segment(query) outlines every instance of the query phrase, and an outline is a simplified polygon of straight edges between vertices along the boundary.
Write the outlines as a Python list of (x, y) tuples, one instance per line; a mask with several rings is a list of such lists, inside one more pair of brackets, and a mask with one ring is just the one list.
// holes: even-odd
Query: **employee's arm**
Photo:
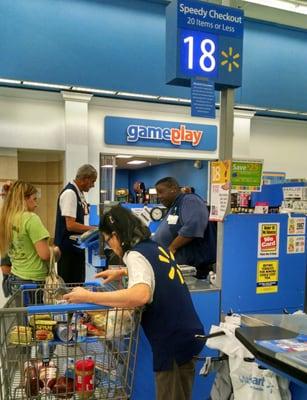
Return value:
[(95, 228), (94, 226), (89, 226), (76, 222), (76, 218), (65, 216), (66, 228), (69, 232), (73, 232), (82, 233)]
[(80, 287), (75, 288), (69, 293), (63, 296), (63, 298), (71, 303), (81, 303), (85, 302), (108, 306), (113, 307), (126, 308), (124, 307), (130, 308), (142, 306), (146, 304), (150, 301), (151, 295), (151, 291), (149, 285), (141, 283), (139, 283), (130, 288), (121, 290), (101, 292), (92, 292)]
[(191, 237), (185, 237), (178, 235), (171, 243), (169, 246), (169, 251), (171, 251), (174, 255), (178, 249), (186, 245), (192, 241), (194, 239)]

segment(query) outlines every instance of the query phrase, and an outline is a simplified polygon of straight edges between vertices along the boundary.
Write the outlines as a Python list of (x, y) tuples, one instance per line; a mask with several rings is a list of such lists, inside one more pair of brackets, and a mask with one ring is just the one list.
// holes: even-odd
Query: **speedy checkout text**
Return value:
[[(232, 15), (229, 12), (223, 13), (218, 12), (216, 9), (206, 9), (202, 7), (198, 8), (190, 7), (182, 3), (179, 6), (179, 11), (185, 15), (189, 14), (191, 16), (187, 16), (187, 25), (195, 26), (203, 28), (212, 29), (223, 31), (230, 33), (235, 33), (236, 28), (232, 24), (237, 24), (239, 25), (243, 23), (242, 16), (238, 16)], [(220, 23), (216, 21), (216, 20), (222, 21)], [(227, 22), (231, 24), (232, 25), (228, 25)], [(213, 19), (215, 21), (209, 21)]]

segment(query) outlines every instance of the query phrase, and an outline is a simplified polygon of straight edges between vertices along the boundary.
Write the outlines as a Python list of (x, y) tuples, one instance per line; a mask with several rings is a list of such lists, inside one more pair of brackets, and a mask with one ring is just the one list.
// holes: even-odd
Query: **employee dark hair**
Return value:
[(114, 231), (119, 238), (124, 252), (125, 252), (131, 249), (138, 243), (145, 240), (149, 239), (151, 235), (150, 230), (143, 224), (139, 218), (132, 214), (132, 212), (125, 208), (119, 205), (111, 208), (111, 210), (105, 213), (102, 217), (100, 221), (100, 230), (106, 234), (111, 235)]
[(179, 189), (179, 185), (177, 181), (172, 177), (166, 177), (161, 179), (155, 183), (155, 186), (157, 186), (161, 184), (165, 185), (169, 187), (174, 187)]

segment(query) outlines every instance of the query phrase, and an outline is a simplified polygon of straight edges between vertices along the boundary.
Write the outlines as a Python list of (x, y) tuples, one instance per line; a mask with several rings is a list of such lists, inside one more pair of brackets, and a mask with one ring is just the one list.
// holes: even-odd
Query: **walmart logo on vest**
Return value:
[(170, 121), (152, 120), (131, 118), (106, 116), (104, 122), (104, 140), (106, 144), (111, 145), (133, 146), (161, 148), (175, 148), (179, 150), (197, 150), (213, 152), (217, 150), (217, 125), (212, 124), (212, 120), (209, 124), (197, 124), (186, 122)]

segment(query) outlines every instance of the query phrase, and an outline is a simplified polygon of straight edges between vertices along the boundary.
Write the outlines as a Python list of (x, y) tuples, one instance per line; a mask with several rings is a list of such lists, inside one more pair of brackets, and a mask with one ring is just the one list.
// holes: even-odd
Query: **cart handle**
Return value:
[(110, 307), (95, 304), (91, 303), (82, 303), (76, 304), (72, 303), (68, 304), (64, 303), (66, 304), (46, 305), (42, 305), (30, 306), (26, 307), (27, 313), (29, 314), (33, 314), (56, 313), (61, 313), (83, 311), (93, 311), (98, 310), (107, 309)]
[[(20, 289), (23, 290), (36, 289), (40, 285), (32, 283), (26, 283), (28, 284), (24, 284), (20, 285)], [(86, 287), (90, 286), (95, 287), (101, 287), (102, 285), (101, 283), (96, 280), (97, 281), (92, 281), (84, 282), (82, 285), (82, 286)], [(81, 283), (79, 284), (81, 285)]]

